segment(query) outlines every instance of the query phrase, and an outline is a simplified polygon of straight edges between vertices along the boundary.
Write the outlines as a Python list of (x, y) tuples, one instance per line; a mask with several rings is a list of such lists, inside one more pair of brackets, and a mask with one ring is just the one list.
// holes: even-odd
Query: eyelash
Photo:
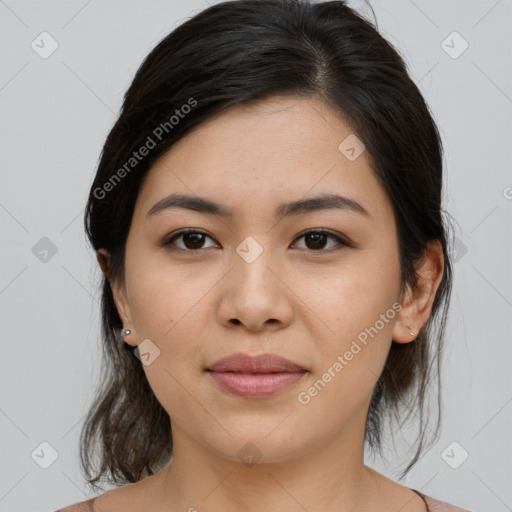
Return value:
[[(191, 233), (201, 234), (213, 240), (213, 238), (205, 232), (199, 229), (191, 228), (187, 228), (167, 236), (159, 245), (170, 251), (179, 251), (193, 253), (197, 253), (205, 250), (209, 248), (189, 249), (185, 249), (173, 246), (173, 242), (182, 236)], [(317, 250), (309, 249), (310, 252), (315, 253), (329, 253), (341, 250), (345, 247), (353, 247), (347, 240), (332, 232), (324, 229), (312, 229), (301, 233), (293, 240), (295, 241), (313, 233), (327, 236), (334, 239), (338, 242), (339, 246), (331, 249), (319, 249)]]

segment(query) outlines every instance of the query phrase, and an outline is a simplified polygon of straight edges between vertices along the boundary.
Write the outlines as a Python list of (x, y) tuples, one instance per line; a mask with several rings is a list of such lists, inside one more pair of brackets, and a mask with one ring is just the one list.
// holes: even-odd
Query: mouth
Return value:
[(264, 354), (256, 356), (251, 356), (247, 354), (237, 353), (222, 359), (205, 369), (216, 383), (222, 390), (234, 395), (247, 398), (262, 398), (272, 396), (302, 380), (309, 371), (295, 363), (274, 354)]

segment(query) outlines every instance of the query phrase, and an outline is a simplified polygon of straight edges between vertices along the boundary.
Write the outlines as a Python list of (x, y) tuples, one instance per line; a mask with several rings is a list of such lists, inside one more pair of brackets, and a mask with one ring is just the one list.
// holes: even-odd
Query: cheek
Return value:
[(355, 415), (360, 414), (364, 415), (376, 383), (383, 370), (391, 344), (393, 326), (400, 306), (396, 302), (397, 284), (380, 275), (379, 280), (369, 279), (367, 274), (352, 272), (346, 276), (331, 280), (328, 294), (318, 286), (310, 296), (311, 309), (319, 311), (322, 321), (330, 327), (331, 334), (326, 338), (317, 336), (315, 343), (320, 362), (309, 384), (299, 390), (302, 394), (299, 401), (307, 410), (307, 414), (318, 419), (318, 423), (329, 425), (335, 430), (339, 425), (344, 424)]
[(133, 320), (139, 341), (148, 338), (158, 347), (160, 353), (154, 364), (146, 367), (149, 380), (154, 380), (156, 395), (163, 386), (174, 388), (167, 391), (173, 395), (180, 383), (185, 384), (197, 376), (202, 369), (205, 347), (211, 337), (207, 334), (213, 323), (212, 306), (208, 291), (213, 288), (217, 280), (206, 272), (183, 267), (158, 264), (132, 271), (129, 292), (132, 298), (130, 306)]
[(192, 412), (201, 418), (202, 410), (193, 411), (194, 403), (187, 391), (193, 388), (192, 382), (199, 377), (202, 367), (206, 330), (203, 319), (212, 317), (208, 313), (210, 307), (205, 299), (204, 280), (178, 279), (160, 272), (144, 272), (132, 280), (132, 316), (139, 340), (149, 339), (158, 347), (159, 353), (157, 358), (149, 365), (143, 367), (150, 386), (161, 405), (178, 423), (185, 422)]
[[(399, 296), (400, 284), (399, 266), (397, 260), (376, 257), (368, 252), (364, 256), (355, 255), (353, 263), (347, 261), (335, 268), (331, 267), (324, 273), (314, 273), (302, 272), (294, 282), (294, 288), (306, 307), (317, 314), (318, 319), (330, 328), (331, 335), (342, 334), (344, 339), (348, 336), (355, 336), (364, 329), (373, 325), (394, 303)], [(387, 322), (384, 330), (391, 331)]]
[(130, 276), (127, 285), (131, 299), (130, 308), (138, 336), (153, 337), (161, 342), (168, 337), (172, 338), (182, 325), (188, 325), (201, 309), (201, 301), (210, 286), (207, 273), (199, 270), (192, 271), (192, 266), (186, 266), (172, 265), (158, 256), (148, 254), (143, 265), (141, 260), (134, 261), (130, 269), (127, 263), (127, 275)]
[(399, 265), (396, 259), (368, 253), (359, 256), (358, 262), (338, 269), (325, 278), (310, 278), (301, 281), (302, 285), (298, 295), (307, 297), (305, 304), (318, 315), (322, 324), (328, 326), (329, 330), (316, 331), (316, 349), (320, 359), (316, 377), (319, 381), (318, 388), (322, 390), (319, 399), (314, 399), (316, 408), (341, 401), (351, 410), (358, 406), (359, 401), (369, 396), (384, 366), (391, 344), (393, 328), (400, 306), (396, 301), (399, 294)]

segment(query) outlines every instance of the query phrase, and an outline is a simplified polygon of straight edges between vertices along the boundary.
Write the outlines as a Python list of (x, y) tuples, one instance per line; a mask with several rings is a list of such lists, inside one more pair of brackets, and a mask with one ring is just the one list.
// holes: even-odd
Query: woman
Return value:
[[(91, 485), (105, 478), (118, 487), (63, 511), (306, 510), (406, 512), (463, 510), (390, 480), (364, 464), (364, 448), (381, 451), (385, 419), (417, 409), (420, 421), (416, 450), (403, 475), (418, 461), (425, 444), (428, 388), (438, 373), (451, 284), (451, 266), (442, 207), (442, 149), (438, 130), (401, 57), (368, 21), (340, 1), (312, 4), (295, 0), (237, 0), (211, 6), (174, 30), (145, 59), (125, 96), (121, 115), (107, 138), (86, 209), (86, 230), (104, 276), (102, 311), (106, 364), (104, 381), (82, 431), (82, 464)], [(94, 468), (93, 446), (99, 446), (98, 466)]]

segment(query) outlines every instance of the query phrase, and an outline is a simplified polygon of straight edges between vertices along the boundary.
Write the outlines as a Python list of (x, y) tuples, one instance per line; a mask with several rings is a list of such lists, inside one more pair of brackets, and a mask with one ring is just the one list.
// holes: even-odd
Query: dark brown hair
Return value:
[[(416, 286), (415, 264), (422, 259), (428, 240), (438, 239), (443, 247), (445, 266), (430, 317), (413, 342), (400, 344), (393, 342), (382, 374), (374, 388), (364, 438), (372, 451), (382, 453), (382, 421), (386, 416), (398, 420), (406, 410), (405, 421), (416, 409), (419, 427), (415, 453), (402, 476), (417, 462), (426, 440), (429, 385), (437, 383), (437, 416), (433, 437), (437, 437), (441, 420), (439, 370), (453, 274), (447, 244), (447, 226), (442, 208), (442, 146), (438, 129), (420, 91), (410, 77), (401, 56), (366, 19), (341, 0), (313, 3), (297, 0), (237, 0), (220, 3), (207, 8), (172, 31), (145, 58), (126, 93), (119, 117), (107, 138), (86, 206), (85, 229), (94, 251), (104, 247), (110, 254), (109, 278), (123, 283), (125, 246), (139, 190), (153, 163), (194, 127), (233, 106), (278, 95), (318, 97), (345, 119), (366, 146), (372, 169), (392, 203), (398, 230), (402, 288)], [(90, 485), (103, 480), (118, 485), (137, 481), (163, 467), (173, 454), (169, 416), (152, 392), (139, 359), (133, 354), (133, 347), (118, 340), (122, 323), (115, 305), (109, 280), (102, 276), (102, 325), (104, 360), (101, 384), (81, 432), (81, 463)], [(142, 145), (151, 148), (143, 158), (131, 160)]]

